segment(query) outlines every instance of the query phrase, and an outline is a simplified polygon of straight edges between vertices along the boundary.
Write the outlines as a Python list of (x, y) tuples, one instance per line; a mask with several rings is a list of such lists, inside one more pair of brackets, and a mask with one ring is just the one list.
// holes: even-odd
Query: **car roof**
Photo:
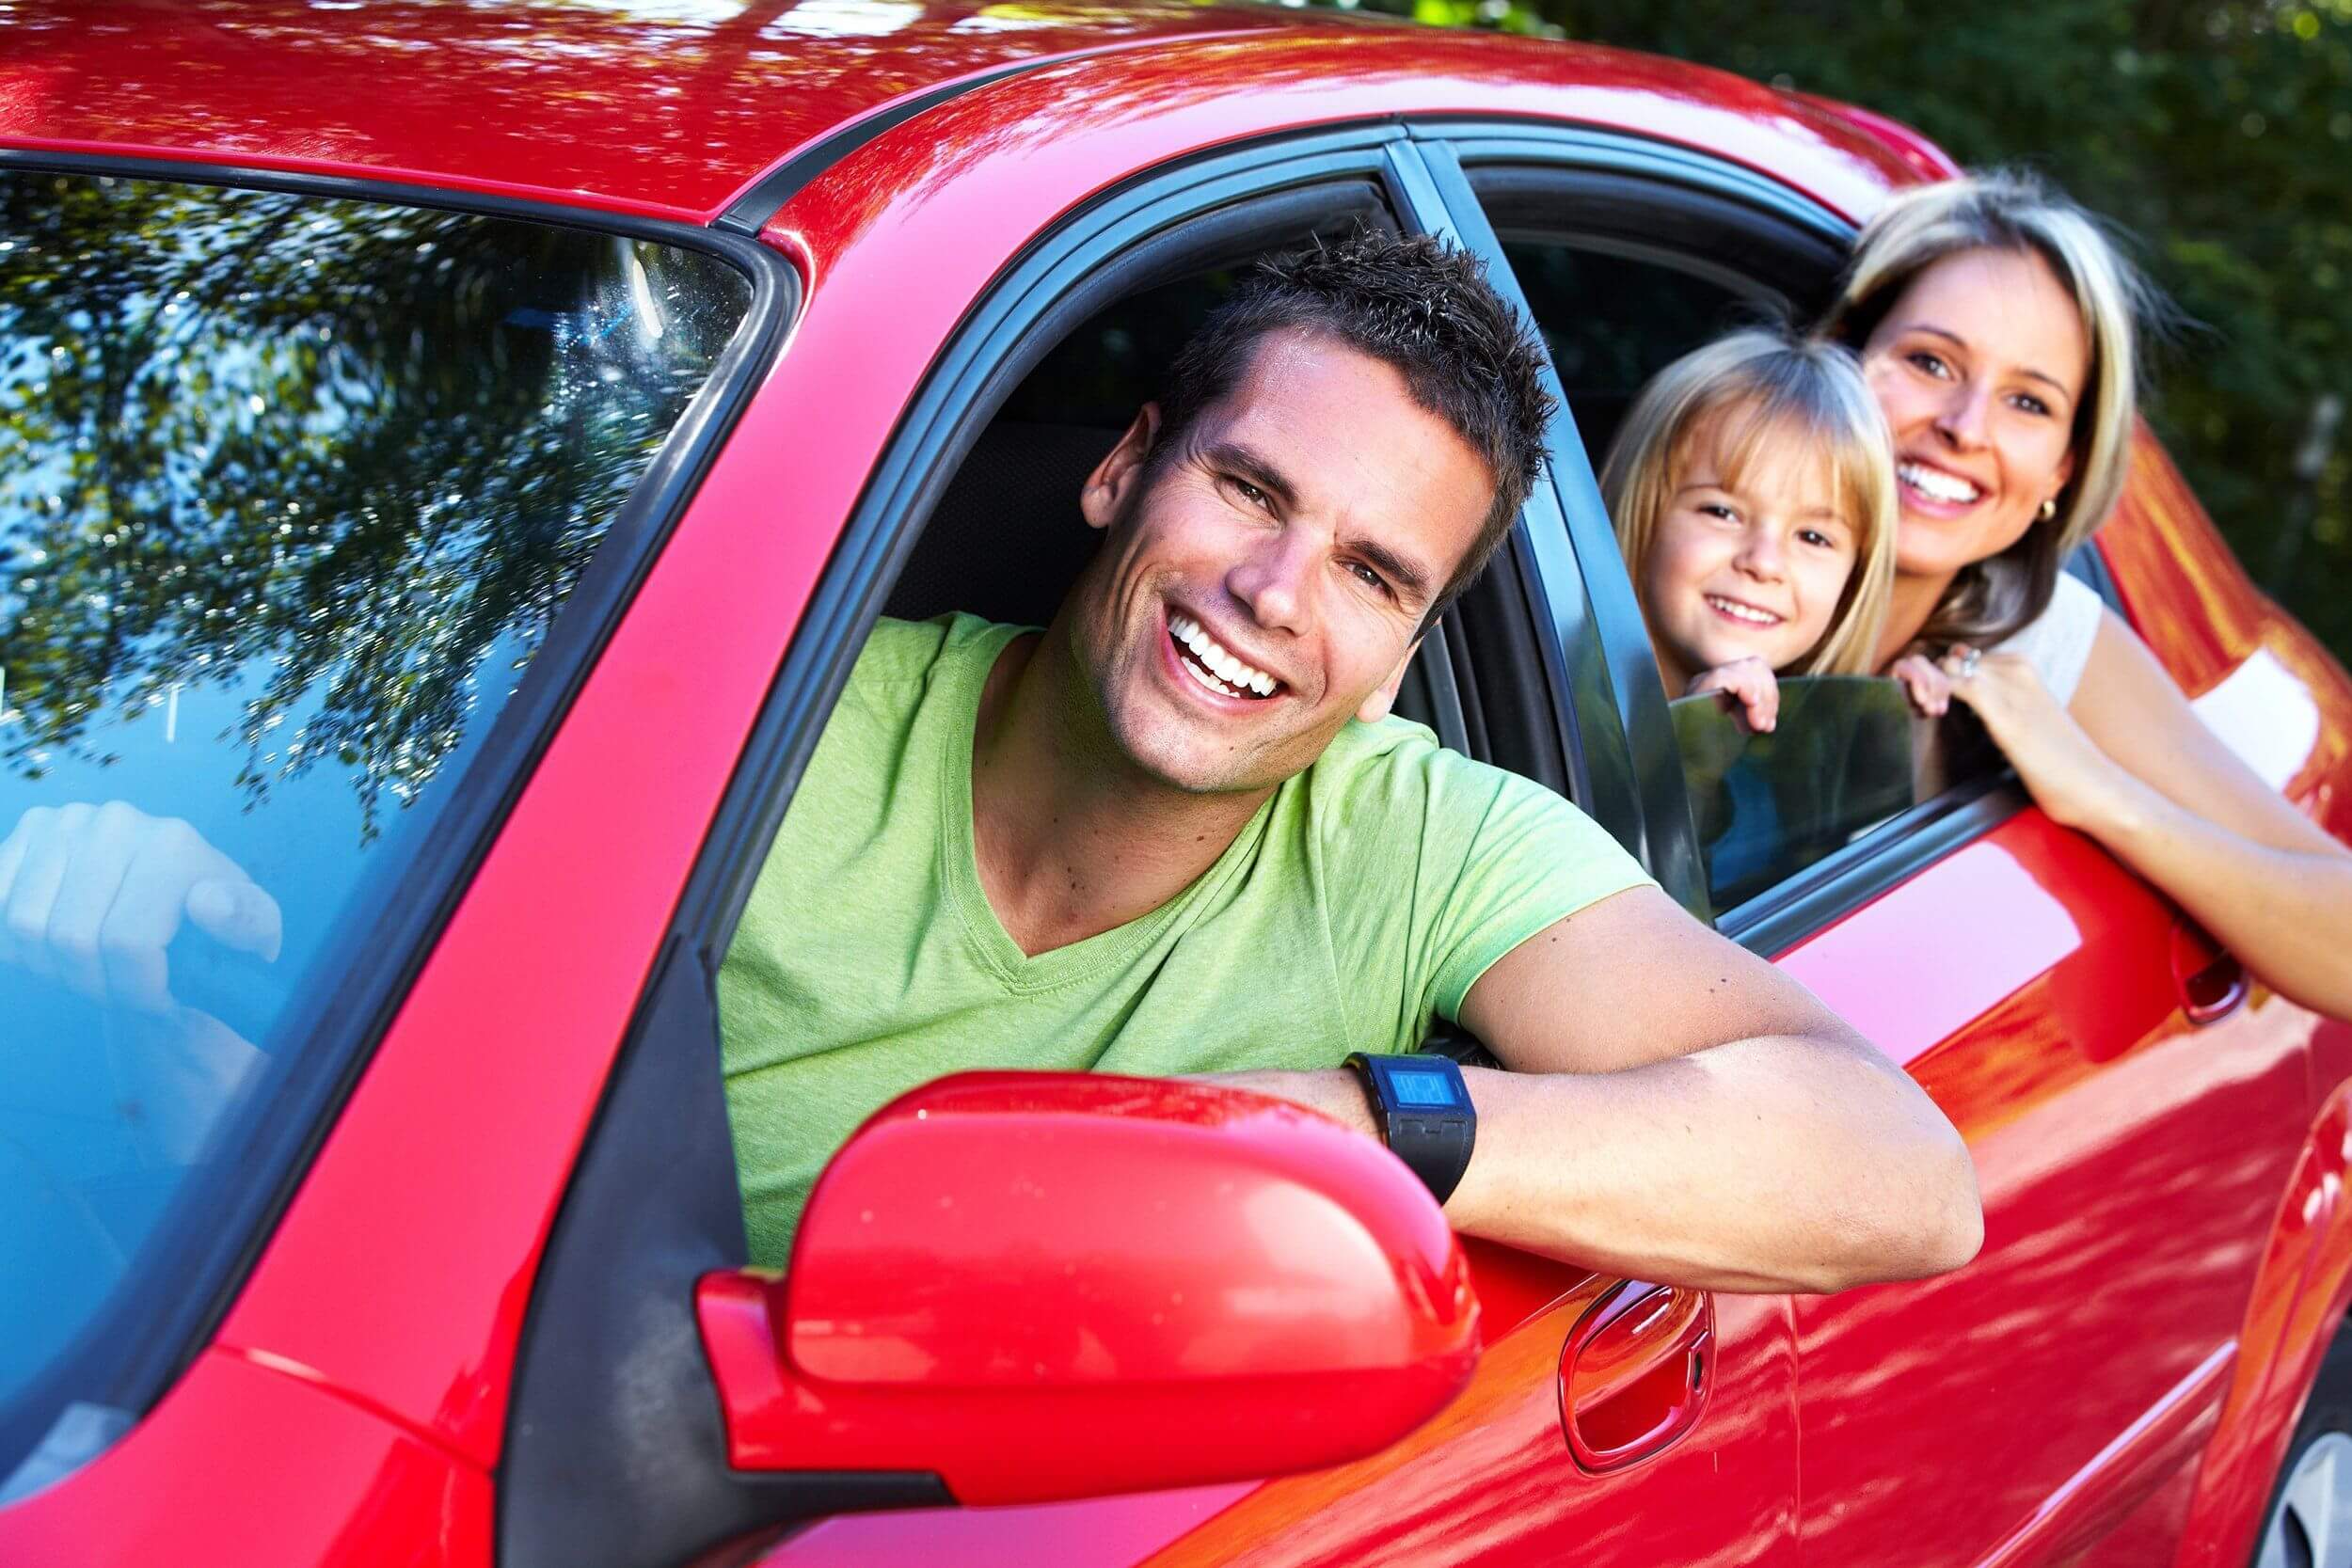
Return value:
[(476, 0), (469, 4), (336, 0), (31, 0), (0, 8), (0, 143), (58, 150), (134, 151), (246, 166), (357, 174), (675, 216), (708, 217), (769, 166), (827, 133), (904, 97), (1024, 62), (1142, 43), (1300, 25), (1281, 9), (1162, 0), (980, 4), (966, 0)]
[[(1438, 35), (1365, 17), (1196, 0), (476, 0), (461, 5), (405, 0), (24, 0), (0, 8), (0, 146), (64, 153), (139, 154), (201, 164), (344, 175), (708, 222), (771, 170), (846, 127), (1025, 63), (1101, 56), (1107, 75), (1138, 51), (1182, 54), (1203, 40), (1274, 34), (1334, 44), (1369, 29), (1421, 37)], [(1838, 119), (1836, 109), (1697, 68), (1644, 60), (1658, 95), (1714, 101), (1772, 99), (1773, 115), (1890, 160), (1884, 127)], [(1545, 74), (1568, 87), (1583, 76), (1621, 78), (1631, 55), (1588, 47), (1547, 47)], [(1499, 59), (1527, 48), (1522, 40), (1479, 39)]]

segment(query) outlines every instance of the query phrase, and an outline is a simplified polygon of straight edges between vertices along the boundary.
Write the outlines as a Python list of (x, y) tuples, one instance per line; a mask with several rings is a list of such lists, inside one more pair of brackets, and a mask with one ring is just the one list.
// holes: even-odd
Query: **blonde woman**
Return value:
[(1825, 331), (1857, 350), (1893, 436), (1899, 514), (1890, 609), (1875, 657), (1931, 713), (1955, 699), (1973, 708), (2049, 816), (2090, 835), (2173, 898), (2281, 995), (2333, 1017), (2352, 1014), (2352, 854), (2267, 786), (2210, 733), (2137, 635), (2061, 568), (2069, 552), (2103, 523), (2123, 488), (2136, 412), (2135, 335), (2151, 293), (2088, 214), (2030, 178), (1990, 173), (1919, 188), (1898, 198), (1864, 230)]
[(1892, 579), (1895, 501), (1886, 426), (1851, 353), (1836, 345), (1751, 328), (1684, 356), (1652, 380), (1636, 400), (1603, 467), (1603, 489), (1667, 690), (1673, 697), (1719, 690), (1738, 702), (1751, 729), (1770, 732), (1777, 723), (1778, 674), (1865, 673), (1873, 669)]

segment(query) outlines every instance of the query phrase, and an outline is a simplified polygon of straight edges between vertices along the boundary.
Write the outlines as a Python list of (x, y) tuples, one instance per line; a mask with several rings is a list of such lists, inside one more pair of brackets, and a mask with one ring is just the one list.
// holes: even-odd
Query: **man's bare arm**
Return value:
[[(1972, 1162), (1957, 1132), (1906, 1074), (1786, 974), (1696, 923), (1653, 888), (1610, 897), (1541, 932), (1496, 963), (1466, 997), (1462, 1019), (1512, 1071), (1465, 1069), (1480, 1120), (1474, 1156), (1445, 1211), (1459, 1230), (1628, 1276), (1725, 1290), (1829, 1291), (1866, 1282), (1931, 1275), (1964, 1264), (1981, 1244), (1981, 1214)], [(1240, 1074), (1242, 1082), (1306, 1102), (1370, 1132), (1369, 1111), (1351, 1073)]]

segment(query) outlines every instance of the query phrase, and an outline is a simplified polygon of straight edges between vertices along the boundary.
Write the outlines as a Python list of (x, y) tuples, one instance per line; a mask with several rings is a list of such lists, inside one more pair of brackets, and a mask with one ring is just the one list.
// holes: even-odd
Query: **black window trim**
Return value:
[[(1613, 661), (1602, 648), (1600, 626), (1572, 558), (1562, 562), (1561, 546), (1575, 531), (1561, 492), (1563, 467), (1582, 467), (1582, 450), (1556, 372), (1546, 359), (1545, 381), (1559, 402), (1548, 442), (1550, 456), (1544, 480), (1535, 486), (1512, 531), (1508, 555), (1499, 557), (1495, 569), (1513, 572), (1532, 620), (1567, 766), (1567, 792), (1580, 807), (1637, 854), (1645, 856), (1646, 836), (1635, 776), (1626, 766), (1625, 730), (1616, 702)], [(1449, 236), (1486, 263), (1489, 279), (1507, 301), (1532, 319), (1515, 277), (1501, 258), (1500, 248), (1446, 144), (1415, 138), (1391, 152), (1402, 201), (1412, 223)], [(1588, 731), (1598, 738), (1592, 746), (1578, 743)]]
[(1962, 783), (1876, 827), (1853, 842), (1728, 911), (1718, 927), (1749, 949), (1770, 958), (1784, 954), (1935, 863), (2001, 825), (2031, 802), (2012, 771), (2005, 769)]
[[(1554, 543), (1543, 563), (1568, 571), (1539, 571), (1539, 588), (1569, 603), (1562, 623), (1598, 620), (1619, 722), (1587, 723), (1568, 743), (1581, 749), (1594, 732), (1622, 747), (1629, 734), (1644, 738), (1622, 766), (1636, 778), (1644, 809), (1644, 862), (1665, 888), (1704, 918), (1710, 915), (1692, 820), (1665, 705), (1636, 602), (1595, 485), (1566, 485), (1567, 538)], [(1719, 931), (1762, 956), (1777, 957), (2011, 817), (2030, 801), (2012, 772), (2006, 770), (1953, 786), (1731, 910), (1710, 912)], [(1703, 153), (1613, 130), (1477, 120), (1414, 121), (1413, 132), (1453, 161), (1454, 200), (1477, 202), (1464, 170), (1514, 163), (1653, 181), (1661, 202), (1689, 191), (1750, 206), (1762, 222), (1788, 223), (1848, 245), (1855, 227), (1772, 178)], [(1590, 478), (1581, 441), (1567, 465), (1555, 459), (1554, 477)], [(1509, 276), (1497, 244), (1488, 263), (1499, 277)], [(1477, 225), (1463, 221), (1463, 231), (1493, 235), (1482, 214)], [(2112, 586), (2093, 576), (2092, 583), (2107, 597)]]
[[(1522, 524), (1531, 601), (1543, 610), (1555, 684), (1569, 696), (1563, 707), (1575, 775), (1580, 803), (1646, 865), (1667, 895), (1703, 920), (1711, 914), (1673, 735), (1642, 622), (1562, 380), (1547, 356), (1544, 381), (1559, 402), (1550, 430), (1548, 478)], [(1423, 167), (1430, 221), (1445, 221), (1484, 262), (1497, 290), (1532, 321), (1533, 313), (1468, 174), (1463, 152), (1479, 153), (1481, 141), (1416, 122), (1414, 150)]]
[(1847, 245), (1856, 228), (1792, 187), (1758, 171), (1687, 147), (1624, 130), (1529, 120), (1447, 117), (1415, 117), (1409, 123), (1416, 139), (1448, 146), (1463, 167), (1504, 164), (1545, 166), (1581, 173), (1629, 176), (1648, 183), (1733, 199), (1765, 216)]
[[(1785, 293), (1732, 266), (1686, 253), (1670, 245), (1610, 236), (1578, 234), (1579, 249), (1668, 268), (1758, 301), (1769, 301), (1776, 307), (1787, 307)], [(1508, 243), (1523, 232), (1519, 226), (1505, 223), (1496, 225), (1499, 237)]]
[[(687, 223), (573, 205), (347, 176), (312, 174), (155, 157), (63, 152), (0, 147), (0, 172), (71, 174), (256, 190), (500, 217), (654, 242), (716, 257), (745, 276), (754, 294), (742, 324), (620, 508), (511, 698), (453, 790), (439, 823), (388, 898), (375, 940), (330, 996), (318, 999), (303, 1028), (310, 1045), (239, 1152), (239, 1164), (267, 1174), (234, 1185), (235, 1201), (214, 1215), (220, 1242), (167, 1292), (135, 1292), (138, 1333), (114, 1321), (135, 1306), (118, 1297), (79, 1343), (84, 1354), (43, 1374), (29, 1400), (67, 1386), (143, 1418), (216, 1333), (473, 876), (643, 581), (780, 346), (802, 296), (799, 277), (783, 256), (755, 242)], [(93, 1376), (100, 1346), (114, 1370)]]

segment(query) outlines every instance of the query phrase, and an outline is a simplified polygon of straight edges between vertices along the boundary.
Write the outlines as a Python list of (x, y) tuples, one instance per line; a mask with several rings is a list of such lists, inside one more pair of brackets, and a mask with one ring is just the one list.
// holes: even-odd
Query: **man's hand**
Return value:
[(28, 809), (0, 847), (0, 959), (63, 983), (88, 998), (156, 1014), (174, 1012), (165, 951), (184, 920), (229, 947), (274, 961), (280, 949), (283, 921), (277, 902), (183, 819), (153, 817), (120, 801)]

